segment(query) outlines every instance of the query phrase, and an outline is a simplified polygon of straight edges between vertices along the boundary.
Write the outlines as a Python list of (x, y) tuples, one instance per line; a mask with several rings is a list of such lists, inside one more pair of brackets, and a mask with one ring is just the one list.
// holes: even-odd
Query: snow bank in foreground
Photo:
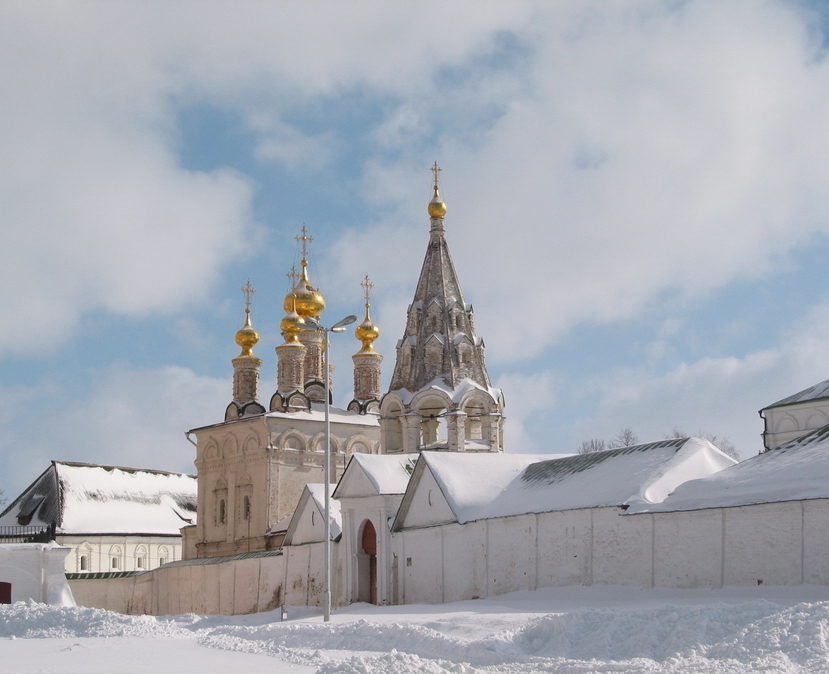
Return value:
[[(256, 624), (269, 617), (131, 617), (95, 609), (56, 607), (20, 603), (0, 608), (0, 637), (44, 638), (71, 637), (168, 637), (193, 639), (206, 646), (240, 652), (268, 654), (285, 663), (315, 668), (318, 674), (401, 674), (453, 672), (457, 674), (528, 674), (537, 672), (600, 673), (737, 672), (821, 673), (829, 671), (829, 602), (803, 603), (786, 607), (760, 599), (732, 604), (684, 605), (626, 610), (615, 608), (584, 608), (560, 613), (516, 615), (514, 607), (495, 626), (494, 632), (470, 639), (455, 635), (474, 614), (475, 602), (458, 603), (458, 613), (443, 613), (440, 622), (417, 623), (430, 617), (399, 614), (401, 607), (376, 608), (377, 620), (360, 619), (356, 616), (337, 616), (338, 622), (324, 624), (314, 620)], [(205, 648), (204, 664), (209, 665), (209, 651)]]

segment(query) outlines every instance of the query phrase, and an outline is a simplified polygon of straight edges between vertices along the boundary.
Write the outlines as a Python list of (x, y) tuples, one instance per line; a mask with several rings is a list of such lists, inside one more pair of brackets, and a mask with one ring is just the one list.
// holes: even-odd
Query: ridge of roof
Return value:
[(829, 378), (814, 385), (782, 399), (765, 407), (761, 408), (760, 412), (773, 408), (787, 406), (805, 402), (825, 399), (829, 398)]

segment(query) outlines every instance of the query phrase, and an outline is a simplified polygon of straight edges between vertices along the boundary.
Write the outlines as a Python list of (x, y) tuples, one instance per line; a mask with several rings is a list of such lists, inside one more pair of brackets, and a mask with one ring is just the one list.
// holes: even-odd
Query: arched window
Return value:
[(243, 497), (242, 512), (242, 520), (250, 520), (250, 496), (246, 495)]
[(113, 571), (117, 571), (121, 569), (121, 549), (117, 546), (113, 546), (110, 550), (109, 557), (110, 555), (110, 569)]
[(421, 447), (427, 447), (447, 442), (447, 430), (445, 419), (446, 407), (442, 400), (435, 398), (425, 401), (420, 407), (419, 412), (421, 419)]
[(165, 546), (161, 546), (158, 551), (158, 556), (159, 554), (158, 560), (159, 566), (167, 563), (169, 556), (168, 550)]
[(136, 569), (143, 569), (147, 568), (147, 552), (146, 548), (142, 544), (136, 548), (135, 555), (135, 563)]
[(226, 502), (224, 498), (220, 498), (218, 503), (217, 520), (218, 524), (226, 524)]

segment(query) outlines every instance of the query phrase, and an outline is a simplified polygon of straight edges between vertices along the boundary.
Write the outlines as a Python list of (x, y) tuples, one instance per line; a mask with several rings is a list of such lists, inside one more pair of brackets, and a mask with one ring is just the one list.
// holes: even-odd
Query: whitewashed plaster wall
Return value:
[[(154, 569), (162, 564), (177, 561), (182, 558), (182, 540), (180, 536), (110, 536), (57, 535), (56, 541), (60, 544), (71, 548), (71, 553), (65, 557), (65, 573), (92, 573), (122, 571), (142, 571)], [(82, 557), (86, 557), (87, 568), (82, 570)], [(117, 568), (112, 565), (113, 557), (117, 558)], [(143, 566), (138, 565), (141, 557)]]
[(64, 558), (71, 553), (70, 548), (60, 546), (54, 543), (25, 543), (21, 544), (0, 544), (0, 582), (11, 583), (11, 602), (32, 600), (53, 605), (70, 606), (75, 604), (64, 574)]
[[(236, 615), (273, 610), (284, 604), (289, 606), (322, 605), (323, 554), (322, 543), (286, 547), (281, 552), (209, 564), (196, 563), (163, 567), (130, 577), (103, 579), (72, 579), (69, 583), (78, 605), (112, 610), (127, 614), (174, 615), (186, 613)], [(338, 544), (332, 544), (333, 579), (332, 600), (335, 605), (342, 605), (342, 566), (338, 558)]]
[(408, 529), (392, 534), (392, 544), (399, 561), (400, 603), (440, 603), (554, 586), (606, 584), (646, 587), (698, 588), (763, 584), (790, 585), (805, 583), (829, 585), (829, 500), (821, 499), (671, 513), (625, 515), (620, 508), (599, 508), (527, 515)]
[(780, 407), (763, 410), (763, 417), (765, 421), (764, 444), (767, 449), (772, 449), (801, 436), (810, 431), (815, 430), (829, 424), (829, 399), (807, 401)]

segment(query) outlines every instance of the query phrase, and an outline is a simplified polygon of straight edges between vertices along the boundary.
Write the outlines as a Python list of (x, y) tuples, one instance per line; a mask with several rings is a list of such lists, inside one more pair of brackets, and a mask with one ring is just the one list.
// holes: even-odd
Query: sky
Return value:
[[(202, 2), (5, 2), (0, 7), (0, 488), (12, 497), (56, 459), (194, 472), (194, 451), (183, 432), (221, 420), (230, 395), (235, 332), (244, 322), (243, 284), (251, 280), (264, 401), (274, 392), (282, 305), (303, 224), (312, 236), (309, 273), (328, 301), (324, 324), (363, 310), (361, 280), (369, 273), (386, 387), (428, 239), (432, 163), (439, 162), (449, 246), (487, 355), (490, 377), (506, 393), (507, 452), (572, 452), (586, 438), (609, 438), (628, 426), (645, 442), (677, 430), (727, 437), (745, 459), (762, 449), (760, 408), (829, 377), (829, 188), (829, 64), (826, 55), (829, 4), (791, 1), (471, 2)], [(350, 332), (332, 339), (335, 403), (351, 399), (351, 356), (360, 345)]]

